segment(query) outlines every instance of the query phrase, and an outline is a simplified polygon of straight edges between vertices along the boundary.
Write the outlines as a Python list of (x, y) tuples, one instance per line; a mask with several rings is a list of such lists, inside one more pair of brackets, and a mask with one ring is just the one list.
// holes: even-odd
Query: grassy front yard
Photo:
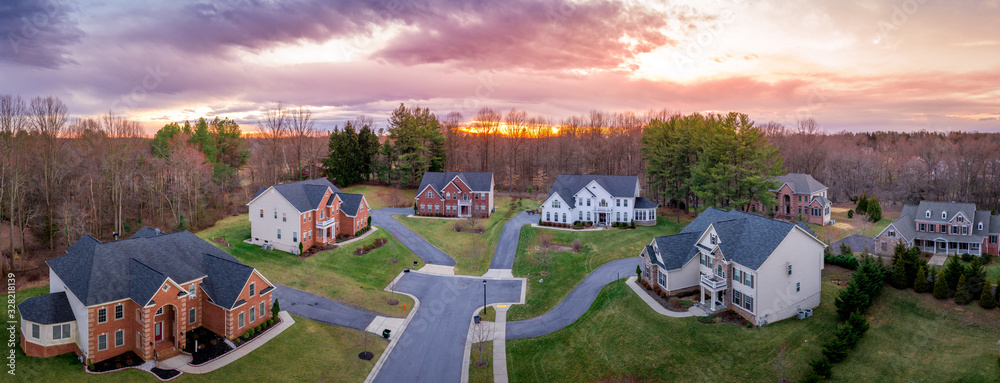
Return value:
[(371, 209), (377, 209), (389, 207), (412, 207), (416, 193), (416, 189), (396, 189), (392, 187), (379, 185), (360, 185), (360, 184), (340, 189), (347, 193), (364, 194), (369, 204)]
[(455, 219), (412, 218), (404, 216), (395, 216), (395, 218), (417, 234), (455, 259), (457, 263), (455, 274), (470, 275), (481, 275), (487, 271), (503, 227), (512, 216), (522, 211), (535, 209), (540, 205), (539, 201), (524, 199), (520, 199), (520, 206), (516, 202), (512, 205), (513, 198), (507, 197), (496, 197), (495, 204), (497, 210), (490, 218), (478, 220), (485, 230), (482, 234), (464, 232), (460, 233), (454, 231)]
[[(776, 381), (777, 375), (773, 361), (782, 342), (788, 342), (791, 365), (785, 372), (790, 381), (798, 381), (808, 369), (808, 363), (820, 354), (819, 343), (827, 339), (838, 325), (833, 298), (841, 288), (829, 282), (831, 275), (842, 274), (835, 279), (844, 279), (848, 271), (830, 266), (824, 273), (822, 304), (816, 309), (813, 317), (804, 321), (789, 319), (756, 329), (748, 329), (729, 324), (703, 324), (692, 318), (673, 319), (656, 314), (621, 281), (607, 285), (586, 315), (572, 325), (551, 335), (508, 342), (508, 370), (512, 381), (524, 382), (573, 381), (631, 378), (641, 381)], [(989, 326), (973, 323), (965, 315), (979, 315), (987, 324), (1000, 313), (995, 309), (987, 313), (971, 304), (960, 309), (938, 307), (931, 296), (887, 287), (868, 315), (871, 328), (848, 358), (833, 368), (833, 381), (854, 382), (962, 381), (967, 382), (995, 381), (1000, 371), (995, 347), (1000, 335), (996, 319)]]
[[(183, 374), (173, 382), (235, 382), (239, 381), (274, 382), (301, 381), (356, 382), (364, 380), (387, 345), (387, 343), (368, 333), (369, 350), (376, 354), (372, 361), (361, 361), (356, 355), (363, 350), (361, 331), (323, 324), (299, 317), (293, 317), (297, 323), (266, 344), (235, 362), (211, 373), (201, 375)], [(19, 345), (16, 349), (16, 378), (12, 381), (33, 382), (160, 382), (151, 374), (132, 369), (101, 375), (92, 375), (84, 372), (81, 365), (73, 354), (65, 354), (49, 358), (26, 357)], [(48, 286), (20, 291), (16, 294), (18, 303), (29, 297), (48, 293)]]
[(883, 230), (893, 221), (899, 217), (902, 208), (898, 206), (883, 206), (883, 218), (874, 223), (867, 221), (867, 216), (856, 214), (851, 218), (847, 218), (847, 212), (856, 206), (852, 203), (842, 203), (835, 206), (831, 207), (831, 219), (836, 221), (836, 224), (824, 226), (813, 224), (808, 224), (809, 228), (823, 241), (828, 244), (852, 234), (859, 234), (869, 237), (873, 237)]
[[(468, 382), (473, 383), (490, 383), (494, 382), (493, 375), (493, 360), (492, 356), (493, 350), (493, 341), (486, 341), (473, 344), (470, 354), (469, 369), (469, 377)], [(482, 360), (488, 363), (483, 367), (478, 367), (474, 364), (480, 359), (480, 347), (482, 347)]]
[[(408, 296), (396, 294), (395, 298), (400, 301), (401, 305), (391, 306), (385, 303), (392, 298), (392, 293), (382, 290), (405, 268), (412, 267), (415, 259), (422, 266), (423, 262), (385, 230), (378, 230), (365, 239), (345, 245), (337, 249), (318, 253), (306, 259), (284, 252), (263, 250), (258, 246), (241, 242), (250, 237), (250, 225), (246, 215), (225, 218), (212, 227), (196, 234), (209, 241), (222, 235), (232, 247), (217, 246), (233, 255), (242, 262), (260, 270), (270, 281), (299, 289), (387, 315), (405, 317), (409, 312), (401, 307), (403, 302), (411, 310), (414, 302)], [(365, 255), (357, 256), (352, 254), (357, 247), (372, 243), (379, 238), (388, 239), (388, 244)], [(390, 263), (395, 258), (399, 263)]]
[[(675, 234), (690, 222), (683, 219), (661, 217), (655, 226), (639, 226), (635, 229), (611, 229), (599, 231), (571, 231), (524, 227), (521, 232), (513, 272), (516, 277), (528, 277), (526, 304), (511, 306), (507, 317), (508, 321), (522, 320), (541, 315), (555, 307), (566, 295), (596, 268), (612, 260), (638, 256), (642, 248), (650, 242), (655, 236)], [(550, 251), (547, 268), (548, 275), (544, 277), (539, 276), (544, 269), (538, 254), (538, 235), (542, 232), (551, 235), (553, 243), (570, 247), (574, 239), (580, 239), (583, 249), (578, 253), (570, 251)]]

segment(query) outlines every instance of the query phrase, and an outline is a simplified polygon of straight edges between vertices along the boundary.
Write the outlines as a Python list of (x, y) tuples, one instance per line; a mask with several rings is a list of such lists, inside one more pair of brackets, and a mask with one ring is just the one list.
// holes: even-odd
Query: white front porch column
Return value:
[(714, 291), (712, 291), (711, 300), (711, 309), (713, 312), (716, 311), (716, 292)]
[(704, 285), (700, 284), (700, 302), (703, 306), (704, 304), (704, 291), (705, 293)]

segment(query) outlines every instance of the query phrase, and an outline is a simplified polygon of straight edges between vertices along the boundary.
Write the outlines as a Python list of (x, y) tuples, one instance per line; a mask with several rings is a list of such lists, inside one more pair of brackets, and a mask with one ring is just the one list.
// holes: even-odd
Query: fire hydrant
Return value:
[(406, 310), (407, 308), (406, 304), (404, 303), (403, 305), (403, 309)]

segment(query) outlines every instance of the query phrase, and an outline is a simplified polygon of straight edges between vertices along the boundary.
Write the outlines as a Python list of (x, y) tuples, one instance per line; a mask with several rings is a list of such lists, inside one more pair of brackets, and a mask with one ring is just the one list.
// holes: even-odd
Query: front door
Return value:
[(154, 326), (154, 338), (157, 343), (163, 339), (162, 326), (162, 322), (156, 322)]

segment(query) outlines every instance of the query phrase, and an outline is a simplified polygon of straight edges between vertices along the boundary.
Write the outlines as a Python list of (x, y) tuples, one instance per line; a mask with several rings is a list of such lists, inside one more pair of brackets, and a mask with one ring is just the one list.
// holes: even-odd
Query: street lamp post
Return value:
[(485, 316), (485, 312), (487, 307), (487, 303), (486, 294), (487, 296), (486, 289), (486, 285), (487, 281), (485, 280), (483, 280), (484, 290), (484, 304), (483, 313)]

